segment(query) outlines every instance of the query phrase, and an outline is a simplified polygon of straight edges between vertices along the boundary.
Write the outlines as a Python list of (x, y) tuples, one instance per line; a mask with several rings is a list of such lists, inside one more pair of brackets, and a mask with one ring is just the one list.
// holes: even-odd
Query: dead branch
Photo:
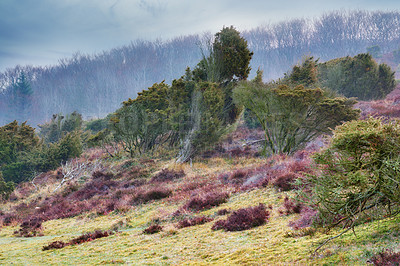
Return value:
[(33, 177), (31, 181), (30, 182), (35, 188), (37, 192), (38, 188), (37, 186), (34, 182), (36, 177), (40, 175), (42, 173), (37, 174), (35, 171), (33, 174)]
[(92, 164), (87, 161), (83, 162), (79, 162), (76, 160), (70, 160), (65, 163), (65, 164), (61, 166), (62, 170), (61, 172), (62, 172), (63, 177), (59, 185), (54, 189), (53, 193), (57, 191), (63, 184), (67, 182), (85, 175), (92, 175), (92, 173), (98, 169), (101, 165), (101, 161), (99, 160)]

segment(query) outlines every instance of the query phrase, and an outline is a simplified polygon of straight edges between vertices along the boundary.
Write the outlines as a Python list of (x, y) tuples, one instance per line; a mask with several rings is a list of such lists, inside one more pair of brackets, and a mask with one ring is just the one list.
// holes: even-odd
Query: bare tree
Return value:
[(84, 162), (80, 162), (76, 159), (72, 159), (61, 166), (61, 172), (63, 176), (63, 177), (61, 181), (57, 187), (53, 190), (53, 194), (55, 192), (62, 187), (65, 183), (75, 179), (75, 180), (83, 176), (90, 176), (96, 171), (101, 168), (101, 161), (97, 159), (94, 163), (86, 161)]

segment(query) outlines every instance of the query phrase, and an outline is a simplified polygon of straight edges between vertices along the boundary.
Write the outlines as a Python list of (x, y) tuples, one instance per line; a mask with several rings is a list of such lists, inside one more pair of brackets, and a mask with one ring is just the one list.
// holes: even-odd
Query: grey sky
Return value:
[(18, 64), (24, 65), (29, 64), (37, 65), (54, 64), (61, 58), (68, 57), (78, 51), (91, 54), (127, 44), (136, 39), (147, 39), (152, 40), (159, 38), (165, 40), (176, 36), (206, 32), (204, 31), (216, 32), (224, 26), (234, 25), (239, 30), (250, 29), (263, 24), (273, 23), (293, 18), (310, 18), (318, 16), (325, 12), (342, 9), (352, 9), (394, 11), (400, 11), (400, 0), (279, 0), (203, 0), (199, 1), (189, 0), (170, 0), (166, 1), (158, 0), (0, 0), (0, 71)]

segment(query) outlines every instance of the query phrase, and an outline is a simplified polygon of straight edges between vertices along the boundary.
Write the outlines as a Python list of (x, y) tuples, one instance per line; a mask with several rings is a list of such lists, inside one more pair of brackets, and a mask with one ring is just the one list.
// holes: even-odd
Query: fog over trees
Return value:
[[(213, 34), (183, 36), (168, 40), (147, 41), (137, 40), (128, 45), (93, 55), (76, 54), (71, 58), (61, 59), (57, 65), (44, 67), (17, 66), (0, 74), (0, 125), (16, 120), (28, 120), (30, 124), (42, 123), (51, 118), (54, 113), (69, 113), (76, 111), (83, 114), (84, 118), (102, 117), (120, 107), (121, 102), (129, 98), (135, 98), (137, 93), (157, 82), (164, 81), (170, 83), (173, 79), (183, 75), (187, 66), (193, 68), (202, 57), (202, 51), (206, 51)], [(265, 80), (276, 79), (286, 72), (305, 55), (311, 55), (323, 62), (334, 58), (366, 52), (368, 47), (378, 45), (383, 53), (399, 49), (400, 37), (400, 12), (335, 11), (314, 19), (297, 19), (259, 27), (242, 33), (254, 55), (251, 62), (252, 70), (249, 77), (254, 77), (258, 68), (263, 69)]]

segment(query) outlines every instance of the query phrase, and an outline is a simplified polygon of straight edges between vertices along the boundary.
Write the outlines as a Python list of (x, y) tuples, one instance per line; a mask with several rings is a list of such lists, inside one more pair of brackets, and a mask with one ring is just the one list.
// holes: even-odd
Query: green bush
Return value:
[(233, 26), (229, 27), (225, 27), (219, 32), (215, 34), (215, 38), (213, 43), (209, 45), (209, 55), (207, 58), (204, 54), (202, 59), (193, 72), (194, 80), (199, 81), (207, 81), (221, 83), (229, 82), (233, 80), (246, 80), (251, 70), (250, 63), (253, 53), (248, 48), (247, 42)]
[[(30, 126), (25, 122), (19, 125), (17, 121), (14, 121), (10, 123), (1, 127), (0, 128), (0, 143), (1, 147), (5, 147), (1, 151), (0, 158), (4, 158), (7, 160), (14, 160), (17, 153), (29, 151), (33, 148), (38, 146), (40, 142), (39, 138), (36, 136), (35, 129)], [(5, 161), (1, 160), (0, 162), (0, 166)]]
[(318, 77), (317, 72), (318, 74), (317, 66), (318, 60), (314, 60), (314, 58), (312, 57), (306, 57), (302, 60), (304, 61), (299, 65), (294, 66), (290, 74), (285, 74), (285, 78), (286, 78), (295, 84), (301, 84), (309, 86), (309, 85), (316, 84), (318, 81)]
[(321, 86), (329, 88), (347, 97), (357, 97), (361, 100), (367, 100), (383, 98), (395, 88), (394, 72), (385, 64), (378, 65), (370, 54), (360, 54), (354, 57), (347, 57), (335, 59), (318, 65), (318, 79), (321, 85)]
[(118, 110), (111, 119), (111, 129), (116, 142), (121, 144), (125, 151), (129, 153), (132, 158), (137, 154), (142, 154), (148, 151), (153, 151), (161, 141), (163, 136), (169, 132), (164, 129), (164, 121), (160, 113), (147, 111), (142, 105), (137, 102), (133, 102), (124, 106)]
[(60, 163), (64, 163), (70, 159), (71, 158), (79, 157), (81, 155), (82, 151), (82, 144), (79, 133), (71, 132), (73, 133), (67, 133), (58, 143), (51, 145), (49, 150), (53, 151), (51, 155), (51, 156), (58, 164)]
[[(139, 93), (135, 100), (130, 99), (123, 103), (123, 107), (116, 111), (111, 120), (111, 130), (116, 141), (121, 144), (131, 156), (153, 150), (160, 145), (168, 143), (169, 148), (179, 148), (178, 161), (185, 161), (200, 151), (213, 145), (219, 140), (236, 121), (242, 110), (235, 105), (232, 99), (232, 92), (237, 80), (246, 80), (250, 70), (249, 64), (252, 54), (247, 47), (247, 43), (234, 28), (225, 28), (215, 35), (215, 41), (210, 47), (210, 55), (199, 62), (199, 63), (193, 72), (188, 67), (184, 76), (173, 81), (171, 87), (163, 82), (155, 84), (151, 87)], [(104, 133), (91, 138), (91, 141), (104, 139)]]
[(366, 120), (357, 120), (346, 123), (336, 128), (330, 144), (326, 149), (315, 155), (315, 161), (320, 171), (318, 175), (311, 177), (305, 181), (312, 187), (312, 203), (318, 206), (321, 220), (327, 225), (333, 225), (341, 221), (345, 222), (349, 225), (353, 224), (366, 212), (375, 212), (378, 216), (395, 214), (399, 212), (400, 196), (400, 125), (399, 121), (385, 122), (379, 119), (370, 118)]
[(35, 133), (35, 129), (26, 124), (26, 122), (19, 124), (15, 121), (0, 128), (0, 169), (6, 181), (10, 181), (19, 182), (24, 180), (30, 176), (32, 172), (32, 163), (26, 163), (26, 159), (32, 151), (40, 147), (40, 142)]
[(0, 147), (5, 147), (0, 153), (1, 158), (6, 160), (1, 160), (0, 169), (6, 182), (11, 181), (17, 183), (29, 180), (38, 172), (43, 172), (57, 168), (62, 163), (66, 162), (68, 159), (79, 156), (82, 152), (82, 144), (78, 132), (68, 133), (56, 143), (46, 144), (41, 143), (35, 133), (33, 128), (23, 122), (20, 126), (15, 120), (14, 122), (0, 128)]
[(5, 182), (5, 179), (4, 181), (1, 171), (0, 173), (0, 199), (7, 200), (12, 192), (13, 192), (15, 188), (15, 184), (12, 182)]
[(97, 133), (108, 128), (108, 122), (110, 118), (108, 117), (107, 117), (100, 119), (96, 119), (86, 122), (85, 130), (87, 131), (91, 131), (93, 133)]

